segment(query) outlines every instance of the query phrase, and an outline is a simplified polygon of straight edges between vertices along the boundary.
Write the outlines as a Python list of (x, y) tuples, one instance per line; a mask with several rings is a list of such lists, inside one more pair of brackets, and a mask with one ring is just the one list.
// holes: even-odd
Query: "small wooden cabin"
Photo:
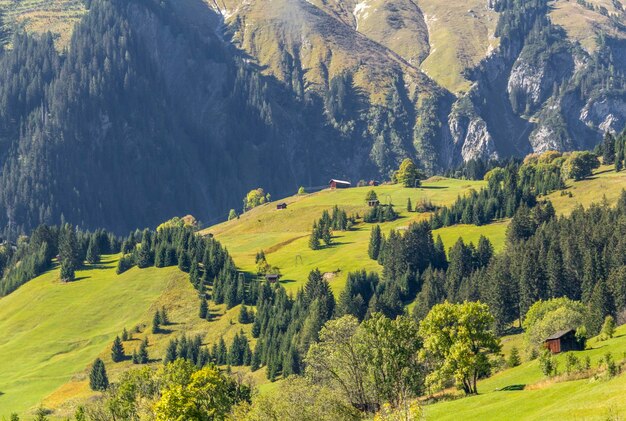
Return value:
[(368, 184), (370, 186), (379, 186), (380, 184), (380, 182), (375, 180), (370, 180)]
[(372, 200), (368, 200), (368, 206), (371, 207), (375, 207), (380, 205), (380, 201), (378, 199), (374, 199)]
[(270, 282), (271, 283), (275, 283), (279, 281), (280, 277), (280, 275), (276, 274), (266, 274), (266, 280)]
[(332, 189), (337, 189), (350, 188), (352, 184), (348, 181), (339, 180), (335, 179), (331, 179), (329, 182), (329, 187)]
[(276, 205), (276, 209), (278, 210), (282, 210), (287, 209), (287, 203), (283, 203), (285, 202), (281, 203), (280, 203)]
[(579, 341), (576, 337), (575, 331), (573, 328), (568, 330), (563, 330), (556, 333), (545, 339), (544, 343), (544, 347), (550, 350), (553, 355), (561, 352), (574, 351), (579, 351), (584, 350), (584, 344)]

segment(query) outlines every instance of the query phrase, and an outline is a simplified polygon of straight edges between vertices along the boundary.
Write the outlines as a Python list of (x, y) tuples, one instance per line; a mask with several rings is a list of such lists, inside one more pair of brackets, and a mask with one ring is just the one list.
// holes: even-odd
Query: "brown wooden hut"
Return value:
[(575, 331), (573, 328), (568, 330), (563, 330), (556, 333), (545, 339), (544, 343), (544, 347), (550, 350), (553, 355), (561, 352), (574, 351), (579, 351), (584, 349), (584, 344), (579, 341), (576, 337)]

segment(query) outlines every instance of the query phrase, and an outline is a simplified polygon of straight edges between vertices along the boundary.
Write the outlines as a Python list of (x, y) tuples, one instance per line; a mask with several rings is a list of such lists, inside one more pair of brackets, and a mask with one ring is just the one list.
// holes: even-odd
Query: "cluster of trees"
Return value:
[(366, 212), (363, 218), (364, 222), (369, 223), (380, 223), (393, 221), (397, 219), (398, 215), (393, 208), (393, 205), (390, 204), (386, 205), (382, 205), (378, 204), (378, 205), (373, 206), (370, 210)]
[(200, 369), (211, 362), (211, 356), (206, 347), (202, 347), (202, 338), (199, 334), (192, 338), (184, 335), (179, 338), (170, 340), (167, 347), (165, 356), (163, 360), (165, 365), (179, 359), (183, 359), (190, 362)]
[(104, 230), (97, 230), (93, 232), (82, 231), (66, 223), (62, 227), (41, 225), (35, 229), (29, 237), (21, 237), (15, 247), (9, 244), (0, 246), (0, 296), (9, 294), (25, 283), (39, 275), (51, 267), (53, 259), (58, 256), (59, 263), (61, 268), (61, 279), (65, 281), (73, 281), (74, 273), (86, 263), (91, 264), (98, 263), (102, 254), (110, 254), (120, 252), (120, 240), (114, 235)]
[(257, 275), (262, 276), (269, 274), (279, 275), (281, 274), (280, 270), (277, 266), (273, 266), (268, 263), (265, 253), (262, 249), (256, 255), (255, 259), (255, 263), (257, 267)]
[(174, 339), (169, 342), (164, 360), (165, 365), (178, 359), (185, 359), (200, 368), (207, 365), (252, 366), (253, 370), (258, 369), (258, 365), (253, 364), (253, 356), (248, 339), (243, 331), (237, 332), (229, 348), (223, 338), (213, 345), (211, 349), (202, 346), (202, 338), (199, 334), (192, 338), (184, 336), (178, 339)]
[[(564, 185), (561, 175), (561, 167), (553, 162), (557, 160), (551, 153), (547, 153), (538, 158), (521, 165), (511, 163), (504, 168), (496, 167), (484, 176), (489, 185), (478, 192), (472, 190), (468, 196), (459, 197), (455, 203), (449, 207), (442, 208), (431, 217), (431, 225), (434, 229), (459, 223), (481, 225), (488, 223), (496, 219), (512, 217), (520, 206), (534, 207), (537, 202), (537, 196), (561, 189)], [(543, 158), (548, 158), (545, 164)]]
[(257, 310), (252, 328), (252, 334), (257, 340), (251, 363), (255, 366), (265, 366), (267, 378), (274, 380), (280, 374), (286, 377), (292, 374), (301, 374), (303, 369), (303, 358), (311, 344), (317, 340), (319, 331), (325, 322), (333, 317), (335, 310), (335, 299), (330, 287), (319, 270), (315, 270), (310, 273), (304, 288), (297, 293), (295, 297), (288, 295), (282, 286), (266, 282), (261, 285), (256, 306)]
[(319, 220), (314, 222), (311, 234), (309, 240), (309, 247), (313, 250), (318, 250), (321, 246), (321, 240), (328, 246), (332, 244), (333, 230), (345, 231), (351, 229), (356, 222), (356, 217), (349, 217), (345, 211), (335, 206), (332, 211), (332, 215), (326, 210), (323, 211), (322, 216)]
[[(193, 420), (226, 419), (236, 404), (251, 401), (251, 391), (249, 387), (236, 381), (213, 366), (198, 367), (188, 360), (178, 359), (155, 370), (148, 367), (124, 372), (114, 387), (108, 387), (108, 382), (98, 381), (96, 390), (104, 390), (103, 398), (92, 402), (77, 410), (76, 419), (88, 419), (92, 421), (107, 421), (113, 419), (139, 419), (146, 414), (150, 414), (157, 420), (171, 420), (178, 419)], [(104, 369), (104, 365), (97, 360), (94, 365), (101, 373)]]
[[(378, 257), (384, 266), (383, 281), (403, 292), (409, 290), (408, 299), (417, 291), (414, 315), (421, 320), (434, 305), (447, 300), (451, 302), (480, 301), (487, 303), (494, 315), (496, 331), (502, 333), (516, 320), (523, 320), (533, 304), (540, 300), (563, 297), (580, 302), (586, 308), (585, 325), (590, 335), (598, 334), (607, 315), (619, 321), (625, 319), (626, 303), (626, 268), (623, 220), (626, 216), (626, 193), (623, 193), (616, 207), (612, 208), (606, 204), (593, 205), (587, 210), (578, 207), (569, 217), (555, 218), (553, 209), (547, 204), (530, 209), (522, 206), (513, 217), (507, 233), (507, 245), (502, 253), (494, 257), (492, 245), (482, 237), (477, 246), (467, 245), (460, 239), (450, 250), (445, 260), (442, 246), (436, 247), (427, 226), (414, 226), (403, 235), (391, 233), (383, 242), (385, 251)], [(354, 290), (353, 303), (342, 307), (352, 307), (360, 309), (353, 314), (359, 316), (363, 314), (363, 306), (356, 304), (369, 295), (360, 288), (354, 288), (349, 281), (347, 291)], [(372, 243), (381, 243), (379, 232), (373, 229)]]
[(599, 144), (596, 149), (596, 153), (600, 154), (602, 157), (603, 164), (608, 165), (613, 164), (617, 172), (621, 171), (625, 166), (626, 162), (626, 152), (625, 148), (626, 144), (626, 130), (619, 135), (615, 136), (609, 132), (606, 133), (603, 142)]
[(225, 248), (217, 241), (211, 237), (202, 237), (197, 234), (192, 226), (175, 225), (162, 227), (156, 231), (146, 230), (133, 232), (122, 242), (122, 251), (124, 255), (118, 263), (118, 273), (122, 273), (135, 265), (140, 268), (144, 268), (152, 266), (160, 267), (177, 266), (181, 270), (188, 273), (190, 281), (196, 289), (201, 297), (207, 297), (208, 286), (212, 287), (211, 297), (216, 304), (226, 303), (228, 308), (244, 303), (253, 305), (256, 301), (258, 282), (251, 283), (237, 270), (233, 261)]

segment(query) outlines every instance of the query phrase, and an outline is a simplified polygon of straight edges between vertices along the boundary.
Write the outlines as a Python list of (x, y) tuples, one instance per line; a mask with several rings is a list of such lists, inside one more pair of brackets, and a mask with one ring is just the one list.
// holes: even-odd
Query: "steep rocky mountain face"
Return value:
[[(154, 225), (175, 214), (194, 213), (206, 222), (221, 218), (229, 208), (239, 208), (245, 191), (261, 185), (275, 197), (294, 192), (298, 186), (321, 186), (330, 176), (357, 179), (385, 177), (408, 155), (430, 174), (468, 160), (503, 157), (550, 149), (568, 150), (593, 147), (606, 131), (621, 131), (626, 123), (624, 9), (618, 0), (569, 1), (523, 0), (362, 0), (106, 0), (0, 1), (7, 26), (28, 34), (17, 36), (0, 59), (0, 225), (12, 237), (42, 222), (55, 223), (63, 219), (87, 227), (104, 226), (120, 232), (137, 226)], [(40, 37), (28, 35), (48, 29), (54, 33)]]

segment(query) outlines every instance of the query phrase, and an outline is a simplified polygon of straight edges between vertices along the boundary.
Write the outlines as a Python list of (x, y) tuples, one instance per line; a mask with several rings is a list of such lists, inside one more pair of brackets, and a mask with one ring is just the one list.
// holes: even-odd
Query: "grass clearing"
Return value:
[(587, 179), (581, 181), (575, 182), (568, 180), (566, 184), (567, 188), (564, 193), (571, 193), (572, 197), (566, 194), (562, 194), (559, 190), (546, 197), (552, 202), (558, 214), (569, 215), (577, 206), (582, 205), (586, 207), (593, 203), (601, 203), (605, 197), (609, 204), (614, 205), (620, 196), (623, 189), (626, 188), (626, 170), (616, 173), (613, 166), (602, 166), (595, 171), (593, 176)]

